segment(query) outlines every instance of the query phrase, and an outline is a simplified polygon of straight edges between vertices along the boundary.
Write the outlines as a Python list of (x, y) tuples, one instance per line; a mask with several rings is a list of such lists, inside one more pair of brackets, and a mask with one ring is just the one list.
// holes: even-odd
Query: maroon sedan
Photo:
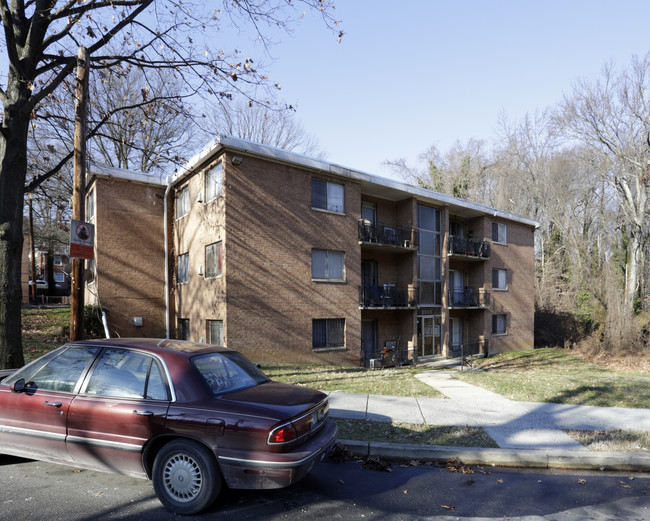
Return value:
[(336, 425), (328, 419), (328, 400), (325, 394), (307, 388), (272, 382), (254, 365), (239, 353), (225, 348), (176, 340), (138, 339), (109, 339), (69, 343), (11, 374), (0, 382), (0, 453), (151, 479), (157, 496), (170, 511), (183, 514), (196, 513), (211, 505), (224, 483), (231, 488), (260, 489), (285, 487), (305, 476), (326, 454), (336, 439)]

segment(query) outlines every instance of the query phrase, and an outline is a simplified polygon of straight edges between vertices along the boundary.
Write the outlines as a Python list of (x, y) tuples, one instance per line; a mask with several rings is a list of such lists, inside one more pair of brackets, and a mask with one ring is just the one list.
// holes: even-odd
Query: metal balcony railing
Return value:
[(448, 251), (449, 255), (461, 256), (478, 259), (488, 259), (490, 255), (490, 243), (485, 241), (458, 236), (450, 235), (449, 238), (449, 246)]
[(486, 356), (488, 352), (488, 340), (476, 340), (472, 341), (464, 342), (459, 345), (452, 346), (452, 357), (463, 357), (463, 360), (470, 358), (471, 359)]
[(416, 242), (417, 234), (414, 228), (386, 224), (378, 222), (374, 223), (368, 220), (362, 219), (358, 221), (358, 238), (361, 243), (374, 244), (390, 246), (402, 248), (415, 249), (418, 247)]
[(387, 283), (383, 285), (373, 286), (359, 286), (359, 306), (364, 309), (383, 308), (415, 308), (417, 305), (417, 288), (413, 286), (406, 288), (400, 287), (393, 284)]
[(461, 308), (477, 308), (479, 309), (488, 308), (490, 304), (490, 292), (482, 288), (478, 288), (466, 286), (464, 288), (460, 289), (449, 290), (449, 307), (458, 309)]

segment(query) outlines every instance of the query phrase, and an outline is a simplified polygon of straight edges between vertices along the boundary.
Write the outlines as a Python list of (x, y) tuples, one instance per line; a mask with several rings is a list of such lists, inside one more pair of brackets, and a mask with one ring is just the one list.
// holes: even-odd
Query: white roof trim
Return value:
[(87, 174), (88, 178), (93, 175), (109, 178), (113, 178), (146, 184), (150, 184), (164, 187), (168, 185), (167, 177), (160, 177), (145, 173), (128, 170), (104, 165), (99, 165), (90, 163)]
[(225, 149), (237, 150), (264, 158), (302, 166), (306, 168), (322, 171), (337, 176), (351, 179), (372, 184), (402, 192), (407, 196), (411, 196), (425, 202), (470, 210), (495, 217), (510, 220), (538, 228), (539, 223), (531, 219), (500, 210), (478, 203), (473, 202), (383, 177), (352, 169), (320, 159), (311, 158), (300, 154), (226, 135), (220, 135), (211, 141), (184, 165), (175, 171), (171, 178), (172, 185), (203, 162)]

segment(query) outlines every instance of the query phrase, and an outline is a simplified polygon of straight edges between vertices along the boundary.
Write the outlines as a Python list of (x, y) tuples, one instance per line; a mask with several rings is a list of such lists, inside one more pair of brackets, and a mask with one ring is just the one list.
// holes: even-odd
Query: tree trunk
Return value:
[[(22, 96), (23, 103), (6, 103), (2, 123), (2, 134), (0, 138), (0, 318), (0, 368), (17, 368), (24, 364), (22, 345), (21, 316), (22, 293), (21, 280), (21, 268), (23, 244), (23, 201), (27, 162), (26, 156), (29, 115), (15, 107), (25, 107), (28, 96)], [(12, 89), (8, 88), (6, 97), (11, 98)]]

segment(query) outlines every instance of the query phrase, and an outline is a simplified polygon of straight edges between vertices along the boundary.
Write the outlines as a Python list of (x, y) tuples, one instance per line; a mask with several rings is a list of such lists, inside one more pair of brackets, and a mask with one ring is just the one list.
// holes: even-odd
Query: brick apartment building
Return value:
[(398, 345), (410, 358), (451, 357), (470, 352), (494, 353), (533, 347), (534, 294), (534, 221), (453, 197), (236, 138), (219, 137), (168, 179), (104, 167), (91, 168), (87, 214), (96, 227), (95, 278), (86, 294), (106, 307), (110, 327), (122, 336), (169, 336), (228, 345), (257, 361), (326, 361), (368, 366), (386, 346)]

